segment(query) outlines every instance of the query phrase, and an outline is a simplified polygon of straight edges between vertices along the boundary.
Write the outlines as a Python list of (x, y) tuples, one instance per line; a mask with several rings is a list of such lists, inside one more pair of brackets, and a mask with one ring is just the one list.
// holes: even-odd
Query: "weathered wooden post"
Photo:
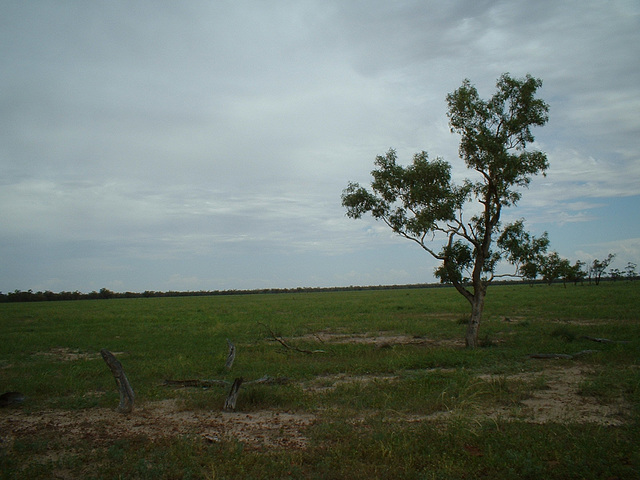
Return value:
[(228, 339), (227, 340), (228, 348), (229, 348), (228, 352), (228, 356), (225, 364), (225, 368), (229, 371), (232, 367), (233, 363), (235, 359), (236, 352), (236, 348), (234, 344)]
[(233, 383), (230, 391), (225, 402), (223, 409), (226, 410), (235, 410), (236, 403), (240, 387), (243, 382), (243, 378), (240, 377), (235, 379)]
[(129, 413), (133, 410), (135, 397), (134, 393), (121, 364), (112, 353), (103, 348), (100, 352), (104, 360), (114, 376), (120, 395), (120, 403), (116, 411), (123, 413)]

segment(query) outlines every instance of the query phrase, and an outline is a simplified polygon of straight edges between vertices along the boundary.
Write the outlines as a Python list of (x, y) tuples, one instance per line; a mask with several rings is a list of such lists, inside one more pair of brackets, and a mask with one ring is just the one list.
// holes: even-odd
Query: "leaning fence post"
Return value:
[(120, 393), (120, 403), (116, 411), (123, 413), (129, 413), (133, 410), (135, 397), (134, 393), (121, 364), (112, 353), (103, 348), (100, 352), (107, 365), (113, 374)]
[(236, 402), (240, 387), (243, 382), (243, 378), (239, 377), (234, 380), (233, 384), (225, 402), (223, 409), (226, 410), (235, 410)]
[(228, 352), (228, 356), (225, 365), (225, 369), (230, 370), (231, 369), (235, 359), (236, 352), (236, 348), (234, 344), (228, 339), (227, 340), (228, 348), (229, 348)]

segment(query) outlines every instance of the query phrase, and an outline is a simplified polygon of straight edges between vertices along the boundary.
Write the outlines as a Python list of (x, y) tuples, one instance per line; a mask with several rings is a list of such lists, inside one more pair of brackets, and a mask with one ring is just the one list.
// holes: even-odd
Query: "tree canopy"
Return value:
[[(464, 80), (462, 86), (447, 96), (449, 124), (452, 132), (461, 135), (459, 155), (474, 176), (457, 185), (452, 181), (450, 164), (441, 158), (430, 159), (426, 151), (415, 154), (412, 163), (406, 167), (398, 164), (396, 151), (391, 149), (384, 155), (376, 157), (371, 191), (351, 181), (341, 196), (349, 217), (357, 219), (368, 213), (384, 223), (401, 236), (415, 242), (433, 257), (441, 261), (434, 273), (444, 282), (450, 282), (471, 303), (471, 314), (466, 336), (467, 347), (476, 347), (487, 286), (495, 276), (496, 265), (503, 258), (516, 266), (515, 274), (526, 276), (549, 244), (546, 234), (538, 239), (526, 232), (522, 220), (503, 226), (500, 221), (503, 208), (515, 206), (521, 197), (520, 188), (528, 187), (534, 175), (544, 174), (549, 165), (544, 152), (526, 149), (535, 140), (530, 128), (544, 125), (548, 119), (548, 104), (535, 96), (543, 81), (527, 75), (524, 79), (516, 79), (505, 73), (497, 81), (495, 94), (488, 100), (483, 100), (469, 80)], [(465, 218), (464, 210), (474, 211), (469, 218)]]

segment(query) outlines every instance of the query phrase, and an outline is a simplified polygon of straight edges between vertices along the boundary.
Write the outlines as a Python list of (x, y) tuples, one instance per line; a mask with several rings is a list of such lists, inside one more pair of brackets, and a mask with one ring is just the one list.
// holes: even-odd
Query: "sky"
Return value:
[(534, 130), (534, 147), (547, 153), (550, 166), (546, 177), (535, 177), (517, 207), (504, 211), (504, 221), (524, 218), (531, 233), (548, 232), (552, 248), (565, 258), (589, 262), (615, 252), (614, 268), (640, 262), (640, 4), (637, 0), (466, 0), (438, 1), (324, 0), (46, 1), (0, 0), (0, 291), (89, 291), (107, 288), (116, 291), (219, 290), (431, 283), (437, 262), (415, 244), (401, 238), (370, 217), (350, 220), (341, 204), (341, 193), (350, 180), (369, 186), (375, 157), (395, 147), (401, 164), (409, 164), (414, 153), (424, 150), (451, 163), (456, 180), (465, 179), (465, 166), (458, 156), (459, 137), (449, 131), (445, 98), (468, 78), (484, 99), (493, 95), (497, 78), (506, 71), (517, 78), (530, 74), (544, 81), (538, 95), (550, 105), (548, 124)]

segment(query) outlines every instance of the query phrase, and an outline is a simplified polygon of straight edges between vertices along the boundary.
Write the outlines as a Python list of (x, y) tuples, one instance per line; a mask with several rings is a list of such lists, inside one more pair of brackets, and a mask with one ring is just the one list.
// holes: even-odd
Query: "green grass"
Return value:
[[(211, 444), (189, 435), (156, 438), (140, 433), (106, 441), (69, 440), (54, 432), (28, 435), (0, 433), (0, 478), (217, 478), (435, 478), (640, 478), (640, 407), (640, 282), (617, 282), (591, 286), (491, 286), (479, 335), (484, 347), (471, 351), (461, 347), (469, 304), (451, 288), (172, 298), (150, 298), (17, 304), (0, 304), (0, 391), (21, 391), (28, 399), (21, 408), (0, 409), (0, 420), (16, 410), (30, 416), (48, 410), (79, 411), (116, 408), (119, 400), (115, 382), (98, 352), (104, 347), (117, 354), (136, 393), (138, 407), (175, 397), (188, 412), (218, 412), (222, 407), (227, 389), (171, 389), (162, 385), (163, 379), (256, 379), (266, 374), (291, 380), (286, 385), (242, 387), (237, 409), (247, 415), (265, 410), (314, 414), (317, 421), (303, 430), (308, 440), (306, 449), (258, 448), (229, 436)], [(547, 388), (545, 376), (516, 376), (580, 365), (586, 373), (578, 392), (605, 405), (629, 404), (633, 407), (622, 425), (531, 423), (519, 418), (484, 417), (482, 412), (500, 409), (517, 413), (526, 399)], [(380, 335), (416, 336), (417, 344), (390, 344), (320, 342), (321, 335)], [(572, 360), (532, 360), (528, 353), (575, 353), (589, 349), (598, 351)], [(297, 348), (326, 351), (312, 356), (283, 348), (260, 322)], [(231, 373), (224, 370), (227, 337), (237, 345), (237, 358)], [(630, 342), (599, 344), (581, 337), (602, 337)], [(340, 378), (370, 377), (369, 381), (334, 381)], [(331, 387), (321, 391), (307, 388), (310, 384)], [(450, 414), (435, 421), (429, 415)]]

